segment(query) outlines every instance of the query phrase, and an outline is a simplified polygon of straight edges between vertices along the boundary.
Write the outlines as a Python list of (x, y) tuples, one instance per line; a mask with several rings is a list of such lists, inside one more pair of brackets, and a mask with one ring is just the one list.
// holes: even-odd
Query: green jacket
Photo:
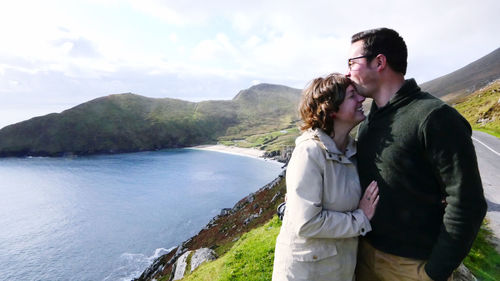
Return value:
[(366, 237), (374, 247), (382, 251), (400, 256), (418, 259), (428, 260), (425, 269), (428, 275), (435, 280), (446, 280), (465, 257), (470, 249), (486, 212), (486, 205), (474, 147), (471, 138), (472, 128), (457, 111), (440, 100), (427, 93), (421, 91), (415, 81), (408, 79), (386, 106), (379, 108), (373, 103), (367, 119), (362, 123), (358, 132), (358, 170), (362, 187), (366, 188), (372, 180), (377, 180), (380, 193), (380, 201), (374, 217), (371, 222), (373, 230)]

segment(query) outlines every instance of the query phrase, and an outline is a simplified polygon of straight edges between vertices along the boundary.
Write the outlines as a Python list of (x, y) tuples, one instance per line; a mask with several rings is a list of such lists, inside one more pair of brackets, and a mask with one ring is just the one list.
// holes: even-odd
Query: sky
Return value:
[(280, 84), (301, 89), (314, 78), (333, 72), (346, 73), (350, 37), (359, 31), (380, 27), (394, 28), (405, 40), (409, 50), (407, 78), (415, 78), (420, 84), (456, 70), (500, 47), (500, 0), (442, 0), (401, 1), (397, 0), (361, 1), (313, 0), (254, 0), (250, 1), (222, 0), (164, 0), (72, 0), (16, 1), (0, 0), (0, 128), (37, 116), (65, 110), (84, 102), (103, 96), (129, 92), (153, 98), (176, 98), (189, 101), (216, 100), (231, 100), (239, 91), (260, 83)]

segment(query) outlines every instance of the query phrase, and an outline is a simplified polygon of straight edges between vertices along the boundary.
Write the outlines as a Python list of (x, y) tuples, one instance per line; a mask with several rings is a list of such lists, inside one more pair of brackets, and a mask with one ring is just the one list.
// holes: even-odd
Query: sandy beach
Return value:
[(243, 148), (232, 146), (227, 146), (218, 144), (216, 145), (202, 145), (191, 147), (188, 148), (191, 149), (195, 149), (213, 151), (232, 154), (256, 158), (268, 161), (276, 161), (269, 159), (263, 158), (263, 156), (265, 152), (262, 150), (260, 150), (252, 148)]

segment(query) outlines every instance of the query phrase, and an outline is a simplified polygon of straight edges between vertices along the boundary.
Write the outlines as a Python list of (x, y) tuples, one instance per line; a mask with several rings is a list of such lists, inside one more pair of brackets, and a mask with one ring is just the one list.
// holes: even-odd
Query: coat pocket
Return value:
[(312, 246), (308, 247), (304, 245), (299, 246), (301, 247), (292, 247), (292, 257), (294, 261), (307, 262), (313, 262), (322, 260), (326, 258), (336, 256), (337, 254), (337, 250), (335, 245), (324, 245), (317, 247)]

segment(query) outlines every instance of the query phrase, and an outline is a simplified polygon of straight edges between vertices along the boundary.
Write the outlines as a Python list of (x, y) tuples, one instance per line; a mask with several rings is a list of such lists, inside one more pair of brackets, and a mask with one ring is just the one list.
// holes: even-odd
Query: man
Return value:
[(413, 79), (405, 80), (407, 61), (407, 50), (405, 42), (395, 30), (380, 28), (354, 34), (351, 42), (348, 77), (354, 82), (360, 95), (373, 98), (370, 112), (358, 131), (358, 170), (362, 187), (366, 187), (374, 179), (379, 185), (380, 199), (377, 211), (371, 222), (373, 230), (360, 243), (357, 270), (357, 280), (451, 280), (451, 274), (467, 254), (476, 236), (486, 211), (486, 206), (474, 148), (471, 139), (471, 127), (457, 111), (431, 95), (421, 91)]

